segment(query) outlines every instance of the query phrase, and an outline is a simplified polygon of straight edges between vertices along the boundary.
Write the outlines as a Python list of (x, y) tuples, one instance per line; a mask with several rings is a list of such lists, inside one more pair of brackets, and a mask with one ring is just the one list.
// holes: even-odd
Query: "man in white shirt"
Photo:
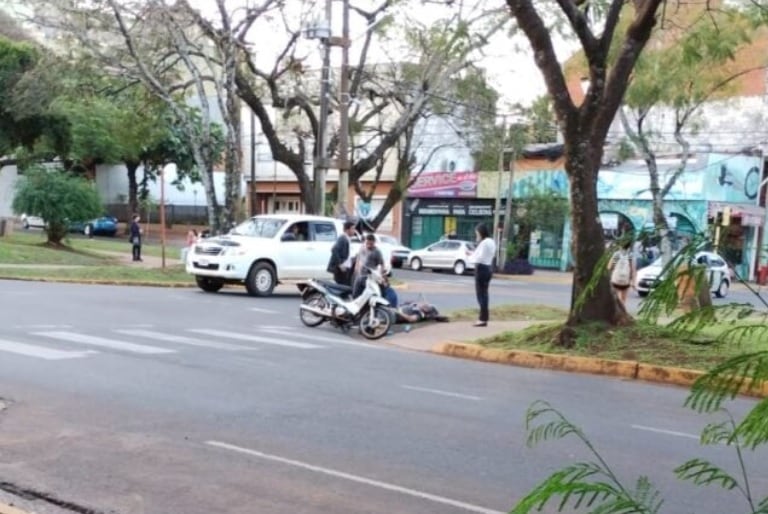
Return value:
[(474, 251), (469, 256), (469, 260), (475, 264), (475, 282), (476, 294), (479, 306), (479, 314), (478, 321), (472, 326), (481, 327), (486, 327), (489, 319), (489, 286), (492, 275), (492, 266), (496, 251), (496, 245), (487, 226), (481, 222), (476, 228), (476, 235), (478, 243)]

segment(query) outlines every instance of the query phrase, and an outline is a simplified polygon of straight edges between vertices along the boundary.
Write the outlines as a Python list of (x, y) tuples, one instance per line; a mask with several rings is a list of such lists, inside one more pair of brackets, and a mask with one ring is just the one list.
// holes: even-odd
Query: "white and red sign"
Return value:
[(477, 194), (477, 190), (478, 176), (477, 172), (465, 171), (467, 172), (439, 172), (425, 173), (419, 176), (415, 182), (409, 189), (409, 196), (419, 198), (433, 198), (437, 197), (460, 198), (475, 198)]

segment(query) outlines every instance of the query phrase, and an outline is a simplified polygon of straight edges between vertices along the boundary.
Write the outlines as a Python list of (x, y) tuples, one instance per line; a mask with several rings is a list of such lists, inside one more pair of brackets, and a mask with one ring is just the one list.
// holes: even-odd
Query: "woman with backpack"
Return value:
[(635, 273), (635, 264), (631, 249), (633, 243), (629, 240), (621, 243), (620, 249), (613, 254), (608, 264), (608, 271), (611, 273), (610, 278), (614, 291), (622, 305), (626, 305), (627, 294), (630, 287), (634, 287)]

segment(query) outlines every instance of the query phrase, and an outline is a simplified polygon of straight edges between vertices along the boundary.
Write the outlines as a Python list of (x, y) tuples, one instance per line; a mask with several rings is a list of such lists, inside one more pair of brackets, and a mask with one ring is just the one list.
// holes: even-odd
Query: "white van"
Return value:
[(239, 225), (226, 235), (203, 239), (194, 245), (186, 260), (186, 271), (195, 276), (198, 287), (207, 292), (217, 292), (227, 283), (243, 284), (250, 295), (263, 297), (270, 296), (277, 284), (311, 278), (322, 279), (331, 279), (331, 274), (326, 271), (332, 247), (343, 229), (343, 220), (326, 217), (296, 214), (255, 215)]

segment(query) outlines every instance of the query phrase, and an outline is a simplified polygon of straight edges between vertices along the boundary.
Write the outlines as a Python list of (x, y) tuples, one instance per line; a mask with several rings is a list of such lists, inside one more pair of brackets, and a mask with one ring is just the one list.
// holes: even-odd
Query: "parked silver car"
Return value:
[(467, 254), (473, 251), (476, 245), (472, 242), (459, 240), (443, 240), (432, 244), (422, 249), (413, 251), (409, 254), (408, 264), (412, 270), (417, 271), (424, 269), (440, 270), (439, 269), (451, 270), (458, 275), (462, 275), (467, 271), (474, 269), (474, 265), (468, 261)]

